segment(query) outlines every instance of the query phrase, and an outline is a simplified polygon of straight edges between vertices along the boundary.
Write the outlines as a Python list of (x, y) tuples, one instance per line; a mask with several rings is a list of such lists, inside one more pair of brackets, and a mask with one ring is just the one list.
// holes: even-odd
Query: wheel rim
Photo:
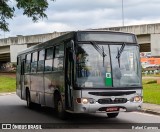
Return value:
[(62, 102), (60, 101), (58, 101), (58, 111), (59, 113), (62, 112), (62, 108), (63, 110), (62, 106)]

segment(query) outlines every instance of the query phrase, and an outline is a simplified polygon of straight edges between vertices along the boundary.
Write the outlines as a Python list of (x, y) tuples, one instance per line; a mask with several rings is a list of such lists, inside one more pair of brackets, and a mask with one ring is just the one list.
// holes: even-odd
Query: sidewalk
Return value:
[(160, 115), (160, 105), (155, 104), (143, 103), (142, 108), (142, 112), (153, 114), (158, 115)]

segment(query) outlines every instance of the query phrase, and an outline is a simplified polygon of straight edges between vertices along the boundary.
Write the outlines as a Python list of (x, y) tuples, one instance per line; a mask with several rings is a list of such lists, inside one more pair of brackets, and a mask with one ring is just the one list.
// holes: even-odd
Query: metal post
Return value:
[(123, 0), (122, 1), (122, 26), (124, 26), (124, 11)]

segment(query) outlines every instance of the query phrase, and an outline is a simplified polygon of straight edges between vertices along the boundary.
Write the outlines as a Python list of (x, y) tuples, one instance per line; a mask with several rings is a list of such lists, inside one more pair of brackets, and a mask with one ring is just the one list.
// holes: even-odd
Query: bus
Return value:
[(120, 112), (129, 112), (141, 110), (142, 103), (143, 101), (141, 69), (139, 47), (136, 36), (134, 34), (130, 33), (107, 31), (94, 31), (73, 31), (48, 41), (29, 48), (21, 52), (17, 56), (17, 70), (16, 93), (22, 100), (26, 100), (28, 108), (32, 108), (36, 104), (54, 108), (58, 116), (63, 119), (66, 115), (66, 113), (93, 113), (104, 112), (110, 118), (116, 118)]

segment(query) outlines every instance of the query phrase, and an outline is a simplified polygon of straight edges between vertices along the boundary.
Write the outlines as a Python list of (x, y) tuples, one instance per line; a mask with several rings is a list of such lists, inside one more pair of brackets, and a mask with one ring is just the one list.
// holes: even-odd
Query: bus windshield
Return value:
[(117, 60), (117, 55), (123, 44), (121, 45), (98, 44), (99, 48), (103, 49), (105, 54), (106, 54), (104, 58), (92, 44), (79, 44), (76, 51), (76, 71), (77, 79), (76, 83), (78, 87), (98, 88), (117, 87), (139, 86), (141, 86), (141, 74), (139, 68), (140, 70), (139, 53), (138, 46), (130, 45), (125, 45), (122, 52), (118, 59)]

